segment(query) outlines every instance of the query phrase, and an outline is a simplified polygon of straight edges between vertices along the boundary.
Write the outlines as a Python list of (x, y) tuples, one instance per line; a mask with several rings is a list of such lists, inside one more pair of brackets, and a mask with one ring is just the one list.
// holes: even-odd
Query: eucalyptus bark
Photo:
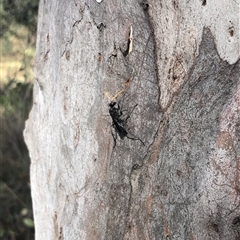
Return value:
[[(31, 158), (31, 185), (36, 235), (36, 239), (134, 239), (231, 240), (240, 238), (240, 117), (239, 6), (238, 1), (152, 1), (126, 1), (108, 0), (98, 1), (92, 0), (48, 1), (40, 0), (36, 60), (35, 65), (34, 102), (24, 134)], [(114, 97), (120, 90), (124, 90), (115, 100), (127, 112), (137, 104), (128, 121), (128, 132), (142, 140), (146, 144), (127, 138), (117, 138), (115, 148), (113, 138), (115, 134), (109, 114), (109, 96)]]

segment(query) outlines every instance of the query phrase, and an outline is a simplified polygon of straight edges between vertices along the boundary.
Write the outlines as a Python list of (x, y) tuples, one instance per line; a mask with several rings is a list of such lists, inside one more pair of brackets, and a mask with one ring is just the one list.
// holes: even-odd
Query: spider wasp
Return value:
[(134, 106), (128, 115), (123, 114), (123, 111), (120, 106), (115, 100), (119, 95), (125, 91), (125, 89), (120, 91), (112, 98), (111, 99), (108, 93), (105, 93), (105, 95), (110, 101), (109, 105), (108, 103), (109, 109), (109, 113), (112, 119), (112, 125), (115, 131), (115, 137), (112, 132), (112, 134), (114, 141), (114, 147), (116, 146), (116, 142), (117, 136), (118, 134), (121, 139), (128, 138), (132, 140), (136, 140), (140, 141), (143, 145), (145, 145), (143, 141), (139, 138), (135, 136), (127, 130), (127, 122), (131, 115), (137, 105), (137, 104)]

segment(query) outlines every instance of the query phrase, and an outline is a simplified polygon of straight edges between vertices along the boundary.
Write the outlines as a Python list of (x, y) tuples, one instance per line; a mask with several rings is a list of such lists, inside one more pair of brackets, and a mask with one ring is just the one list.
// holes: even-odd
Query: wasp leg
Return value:
[(113, 131), (111, 131), (112, 136), (114, 141), (114, 145), (113, 148), (115, 148), (116, 144), (117, 137), (117, 133), (115, 129), (115, 126), (114, 128), (115, 132), (114, 130), (115, 134), (115, 137)]
[(132, 109), (125, 120), (125, 122), (129, 119), (135, 108), (136, 108), (137, 104), (135, 106), (134, 105)]
[(135, 136), (132, 134), (130, 134), (134, 137), (127, 136), (129, 135), (125, 136), (129, 139), (134, 140), (136, 141), (137, 139), (139, 141), (145, 146), (144, 142), (139, 138)]

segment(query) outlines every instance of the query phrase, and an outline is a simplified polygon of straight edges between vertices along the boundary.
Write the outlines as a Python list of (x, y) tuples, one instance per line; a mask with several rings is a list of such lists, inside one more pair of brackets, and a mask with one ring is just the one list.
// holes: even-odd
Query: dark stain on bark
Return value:
[(70, 58), (70, 51), (68, 49), (65, 54), (66, 59), (69, 60)]
[(147, 11), (149, 7), (148, 1), (146, 0), (140, 0), (139, 2), (142, 7), (145, 11)]
[(233, 225), (239, 225), (240, 227), (240, 216), (236, 217), (235, 217), (232, 222)]

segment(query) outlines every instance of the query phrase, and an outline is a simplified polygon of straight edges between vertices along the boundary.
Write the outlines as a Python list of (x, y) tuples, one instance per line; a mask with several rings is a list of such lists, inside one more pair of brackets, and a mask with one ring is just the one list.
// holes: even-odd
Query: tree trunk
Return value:
[[(237, 1), (208, 1), (204, 0), (186, 1), (153, 1), (81, 0), (59, 1), (55, 0), (47, 1), (40, 1), (36, 60), (35, 67), (34, 104), (24, 133), (31, 158), (31, 184), (36, 234), (36, 239), (89, 239), (128, 239), (227, 240), (240, 239), (240, 105), (239, 18)], [(116, 101), (114, 108), (116, 121), (113, 125), (109, 111), (111, 101)], [(120, 139), (121, 131), (124, 137)]]

